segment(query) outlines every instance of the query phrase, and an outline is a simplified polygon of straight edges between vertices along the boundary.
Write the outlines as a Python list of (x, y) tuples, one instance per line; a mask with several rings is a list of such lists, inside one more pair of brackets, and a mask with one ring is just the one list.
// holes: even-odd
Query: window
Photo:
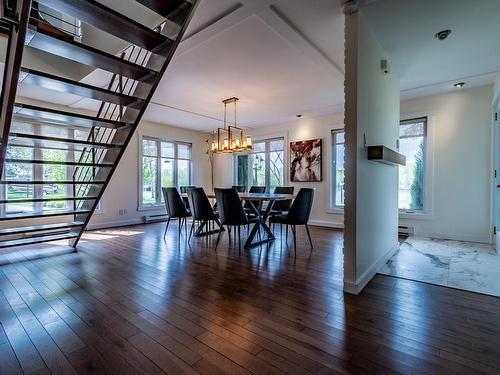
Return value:
[(191, 144), (178, 142), (164, 141), (157, 139), (143, 137), (141, 144), (141, 186), (140, 190), (141, 194), (140, 201), (142, 206), (162, 205), (163, 197), (161, 190), (162, 187), (177, 187), (191, 185)]
[(235, 185), (247, 186), (247, 191), (250, 186), (266, 186), (267, 191), (273, 191), (276, 186), (283, 186), (284, 182), (284, 138), (277, 138), (254, 142), (252, 152), (242, 154), (235, 155)]
[[(74, 166), (59, 164), (31, 163), (32, 160), (59, 162), (73, 161), (77, 152), (72, 149), (49, 147), (43, 145), (39, 147), (27, 144), (14, 146), (10, 145), (7, 149), (7, 158), (12, 160), (5, 164), (4, 176), (6, 180), (15, 180), (20, 182), (1, 186), (0, 198), (9, 202), (0, 206), (0, 213), (7, 213), (40, 212), (61, 209), (72, 208), (75, 202), (63, 199), (69, 197), (73, 197), (73, 186), (62, 182), (73, 178)], [(71, 138), (79, 131), (57, 128), (45, 124), (43, 130), (46, 135), (52, 135), (64, 138)], [(30, 134), (41, 134), (42, 128), (28, 123), (16, 122), (13, 126), (14, 131), (21, 131)], [(47, 184), (27, 184), (22, 181), (43, 180), (52, 182)], [(30, 202), (21, 201), (28, 199), (47, 199), (43, 201)], [(83, 136), (87, 137), (86, 132)]]
[(427, 131), (427, 118), (414, 119), (401, 121), (399, 132), (399, 152), (406, 156), (406, 166), (399, 166), (399, 209), (407, 212), (420, 211), (424, 211), (424, 185), (425, 163), (425, 158)]
[(345, 134), (343, 130), (332, 130), (332, 173), (332, 203), (334, 207), (344, 208), (344, 177), (345, 173), (344, 166), (344, 156), (345, 152), (344, 137)]

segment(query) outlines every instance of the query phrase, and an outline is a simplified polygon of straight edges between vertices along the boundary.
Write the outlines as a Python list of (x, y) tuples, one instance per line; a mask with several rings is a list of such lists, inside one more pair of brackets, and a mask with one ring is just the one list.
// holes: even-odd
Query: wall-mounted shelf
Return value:
[(401, 165), (406, 166), (406, 157), (403, 155), (397, 152), (382, 145), (376, 145), (367, 147), (368, 156), (368, 160), (382, 163), (390, 165)]

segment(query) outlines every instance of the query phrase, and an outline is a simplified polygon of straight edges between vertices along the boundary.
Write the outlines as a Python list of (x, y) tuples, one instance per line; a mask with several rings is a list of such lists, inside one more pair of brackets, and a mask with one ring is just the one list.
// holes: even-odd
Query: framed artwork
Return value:
[(322, 138), (318, 139), (294, 142), (290, 142), (290, 178), (292, 182), (317, 182), (322, 181)]

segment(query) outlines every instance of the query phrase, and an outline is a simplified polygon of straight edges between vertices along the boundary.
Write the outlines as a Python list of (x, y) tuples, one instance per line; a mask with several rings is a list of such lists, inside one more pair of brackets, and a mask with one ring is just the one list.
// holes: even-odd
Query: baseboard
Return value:
[(386, 263), (398, 250), (400, 245), (397, 243), (385, 254), (377, 261), (354, 282), (348, 280), (344, 280), (344, 292), (355, 295), (359, 294), (362, 290), (368, 283)]
[(329, 228), (344, 229), (344, 224), (342, 223), (338, 223), (326, 221), (316, 220), (309, 220), (309, 225), (314, 226), (325, 227)]
[(143, 224), (143, 220), (139, 218), (134, 218), (136, 219), (130, 219), (117, 221), (113, 221), (101, 223), (91, 223), (87, 226), (86, 230), (93, 230), (110, 228), (124, 226), (132, 225)]
[(481, 236), (472, 236), (457, 234), (440, 233), (420, 231), (416, 231), (414, 235), (417, 237), (433, 238), (437, 239), (458, 241), (475, 242), (480, 243), (491, 244), (491, 238), (488, 236), (485, 237)]

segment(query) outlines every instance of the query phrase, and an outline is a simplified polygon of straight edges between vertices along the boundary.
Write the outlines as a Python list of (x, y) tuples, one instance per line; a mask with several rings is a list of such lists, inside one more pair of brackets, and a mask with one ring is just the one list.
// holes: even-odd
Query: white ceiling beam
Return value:
[(300, 32), (301, 31), (273, 7), (266, 7), (259, 10), (257, 16), (261, 19), (286, 40), (295, 48), (319, 67), (327, 74), (337, 79), (343, 79), (344, 69), (331, 59), (313, 43)]

